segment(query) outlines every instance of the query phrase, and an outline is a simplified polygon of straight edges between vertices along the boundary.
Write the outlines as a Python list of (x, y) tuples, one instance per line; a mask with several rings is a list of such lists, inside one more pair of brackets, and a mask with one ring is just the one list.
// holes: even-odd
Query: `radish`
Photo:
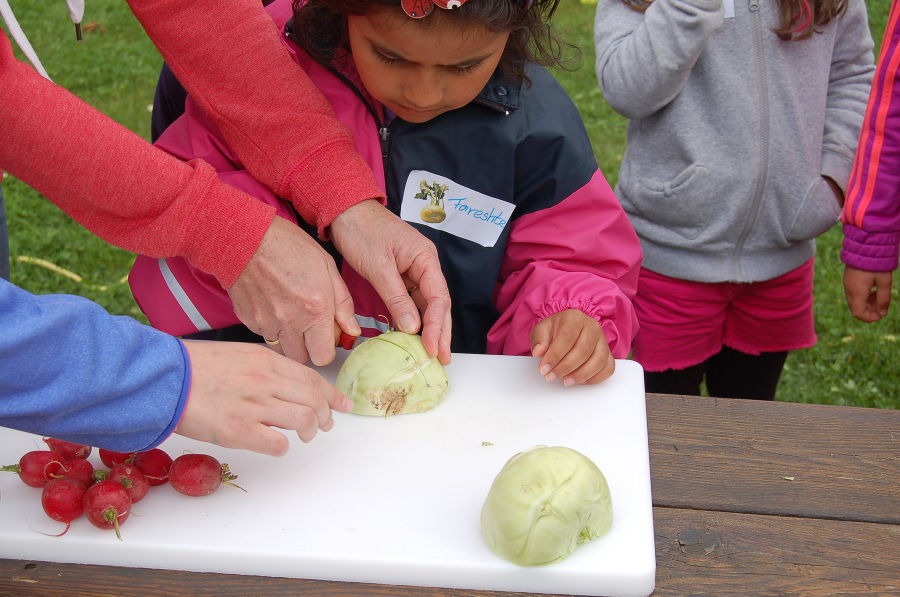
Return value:
[(91, 453), (92, 447), (87, 445), (75, 443), (55, 438), (47, 437), (42, 439), (48, 446), (50, 450), (58, 453), (67, 459), (81, 458), (86, 459)]
[(170, 469), (170, 482), (173, 488), (183, 494), (190, 496), (204, 496), (213, 493), (222, 483), (243, 489), (230, 482), (238, 477), (230, 472), (227, 464), (222, 464), (211, 456), (203, 454), (185, 454), (175, 459)]
[(117, 464), (131, 460), (135, 453), (133, 452), (119, 452), (102, 449), (98, 450), (100, 459), (106, 466), (111, 468)]
[(169, 480), (170, 468), (173, 462), (172, 458), (165, 452), (160, 449), (156, 448), (151, 450), (134, 454), (132, 462), (145, 476), (151, 486), (161, 485), (165, 483)]
[(19, 474), (20, 479), (27, 485), (38, 488), (44, 487), (51, 478), (59, 475), (65, 459), (60, 454), (50, 451), (39, 450), (28, 452), (21, 457), (18, 464), (0, 467), (0, 471), (14, 472)]
[(46, 514), (54, 520), (65, 523), (66, 527), (58, 536), (64, 535), (69, 529), (72, 521), (81, 516), (83, 512), (83, 496), (87, 488), (79, 480), (72, 477), (63, 476), (50, 479), (42, 490), (42, 506)]
[(118, 538), (121, 540), (120, 527), (129, 517), (131, 505), (131, 499), (123, 485), (114, 481), (106, 480), (93, 485), (86, 490), (83, 496), (83, 506), (85, 514), (92, 524), (102, 529), (114, 529)]
[(94, 468), (92, 464), (87, 460), (83, 458), (74, 458), (64, 462), (59, 472), (53, 477), (68, 477), (76, 479), (81, 482), (86, 488), (93, 484), (94, 480), (93, 476)]
[(148, 493), (150, 485), (146, 477), (136, 466), (126, 463), (119, 463), (111, 468), (109, 472), (108, 479), (122, 484), (126, 489), (133, 504), (138, 502)]

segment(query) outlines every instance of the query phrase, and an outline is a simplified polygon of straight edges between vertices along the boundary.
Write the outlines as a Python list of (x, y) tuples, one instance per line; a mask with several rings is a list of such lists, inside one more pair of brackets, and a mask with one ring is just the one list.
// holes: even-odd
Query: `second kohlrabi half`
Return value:
[(539, 566), (561, 561), (573, 553), (578, 546), (603, 535), (610, 529), (613, 519), (610, 492), (604, 475), (594, 462), (576, 450), (560, 446), (537, 446), (514, 455), (497, 475), (484, 502), (481, 514), (481, 528), (484, 541), (498, 555), (521, 566)]

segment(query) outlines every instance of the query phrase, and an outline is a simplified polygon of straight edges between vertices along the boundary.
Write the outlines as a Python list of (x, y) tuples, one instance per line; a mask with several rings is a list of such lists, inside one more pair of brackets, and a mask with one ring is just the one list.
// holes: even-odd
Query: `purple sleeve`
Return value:
[(143, 325), (128, 317), (110, 315), (98, 305), (84, 298), (67, 295), (34, 295), (0, 279), (0, 426), (118, 451), (142, 451), (158, 445), (172, 433), (181, 417), (190, 387), (190, 365), (184, 345), (178, 339)]
[(848, 266), (868, 271), (890, 271), (898, 267), (898, 246), (900, 242), (900, 76), (900, 3), (894, 3), (889, 18), (861, 132), (842, 216), (844, 236), (841, 258)]

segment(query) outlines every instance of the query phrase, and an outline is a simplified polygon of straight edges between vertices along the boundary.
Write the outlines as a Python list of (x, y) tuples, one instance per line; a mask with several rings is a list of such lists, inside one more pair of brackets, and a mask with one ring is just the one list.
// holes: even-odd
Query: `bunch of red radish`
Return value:
[(178, 492), (191, 496), (209, 495), (225, 484), (239, 487), (230, 482), (238, 478), (230, 472), (227, 465), (206, 454), (185, 454), (173, 459), (164, 451), (158, 448), (143, 452), (125, 453), (99, 449), (99, 458), (110, 470), (95, 469), (88, 459), (93, 447), (53, 438), (43, 438), (49, 449), (30, 451), (21, 457), (18, 464), (0, 467), (0, 471), (16, 472), (25, 484), (42, 490), (42, 507), (49, 517), (66, 525), (59, 537), (68, 531), (72, 522), (83, 514), (98, 528), (114, 530), (121, 540), (120, 527), (129, 517), (132, 505), (145, 497), (151, 487), (169, 483)]

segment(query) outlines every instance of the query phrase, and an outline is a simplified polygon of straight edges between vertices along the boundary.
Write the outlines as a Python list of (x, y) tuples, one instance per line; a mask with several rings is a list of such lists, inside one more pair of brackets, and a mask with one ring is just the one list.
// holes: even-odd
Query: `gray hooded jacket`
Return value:
[(703, 282), (750, 282), (770, 279), (796, 268), (815, 254), (814, 239), (837, 222), (841, 208), (823, 175), (846, 188), (874, 68), (873, 47), (864, 0), (848, 0), (847, 12), (804, 41), (781, 41), (773, 31), (779, 25), (778, 0), (655, 0), (643, 14), (616, 0), (599, 0), (596, 16), (597, 75), (604, 94), (612, 107), (629, 119), (628, 140), (616, 191), (642, 241), (645, 268), (668, 276)]

